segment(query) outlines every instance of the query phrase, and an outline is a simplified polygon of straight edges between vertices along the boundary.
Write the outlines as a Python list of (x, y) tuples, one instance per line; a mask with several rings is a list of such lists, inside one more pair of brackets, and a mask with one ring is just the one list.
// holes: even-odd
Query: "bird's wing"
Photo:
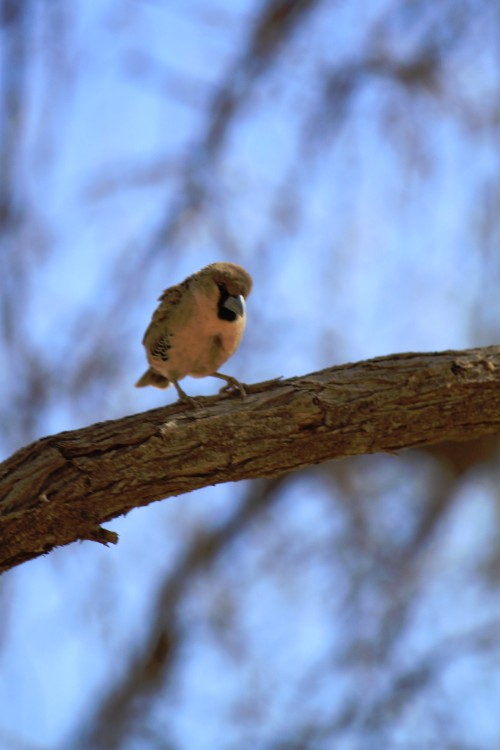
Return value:
[(152, 319), (144, 335), (142, 342), (147, 349), (152, 350), (156, 348), (159, 343), (160, 350), (162, 340), (167, 339), (176, 329), (181, 323), (183, 318), (188, 316), (191, 308), (189, 291), (187, 286), (184, 282), (166, 289), (159, 298), (160, 303), (153, 314)]

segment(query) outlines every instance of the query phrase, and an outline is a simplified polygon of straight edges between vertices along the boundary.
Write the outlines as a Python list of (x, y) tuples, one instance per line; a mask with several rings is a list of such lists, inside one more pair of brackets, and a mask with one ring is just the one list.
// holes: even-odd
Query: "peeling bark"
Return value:
[(248, 386), (245, 401), (224, 397), (200, 398), (198, 410), (178, 404), (44, 438), (18, 451), (0, 466), (0, 572), (77, 539), (89, 539), (106, 544), (118, 541), (116, 533), (101, 528), (101, 524), (136, 507), (212, 484), (259, 477), (271, 477), (334, 458), (384, 451), (388, 452), (446, 441), (462, 441), (500, 433), (500, 345), (478, 349), (427, 354), (398, 354), (330, 368), (306, 376)]

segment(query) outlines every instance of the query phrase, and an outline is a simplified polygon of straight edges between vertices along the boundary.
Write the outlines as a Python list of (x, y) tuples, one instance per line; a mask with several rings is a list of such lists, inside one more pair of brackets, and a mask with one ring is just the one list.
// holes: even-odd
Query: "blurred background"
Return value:
[[(255, 277), (243, 344), (224, 370), (246, 382), (303, 374), (334, 364), (401, 351), (428, 351), (500, 343), (500, 5), (486, 0), (349, 0), (182, 0), (0, 0), (0, 453), (3, 458), (39, 436), (157, 407), (175, 400), (176, 392), (132, 387), (146, 365), (141, 339), (161, 290), (210, 262), (227, 259), (241, 264)], [(496, 750), (500, 747), (500, 453), (498, 440), (488, 440), (333, 462), (278, 479), (214, 487), (139, 509), (108, 524), (121, 535), (118, 547), (106, 549), (89, 542), (71, 545), (8, 572), (0, 580), (0, 748), (7, 750)], [(221, 383), (186, 379), (182, 384), (191, 395), (215, 393)]]

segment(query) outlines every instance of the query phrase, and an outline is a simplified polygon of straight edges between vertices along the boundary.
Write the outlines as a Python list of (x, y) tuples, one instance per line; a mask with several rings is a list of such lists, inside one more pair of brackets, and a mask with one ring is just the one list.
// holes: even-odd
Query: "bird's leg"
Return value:
[(226, 385), (220, 389), (219, 393), (231, 392), (238, 391), (241, 398), (246, 398), (246, 393), (244, 385), (235, 378), (234, 377), (222, 374), (222, 373), (215, 372), (210, 375), (226, 381)]
[(197, 400), (198, 399), (188, 396), (175, 379), (170, 378), (170, 380), (174, 386), (178, 394), (180, 400), (187, 404), (196, 408), (200, 408), (200, 405)]

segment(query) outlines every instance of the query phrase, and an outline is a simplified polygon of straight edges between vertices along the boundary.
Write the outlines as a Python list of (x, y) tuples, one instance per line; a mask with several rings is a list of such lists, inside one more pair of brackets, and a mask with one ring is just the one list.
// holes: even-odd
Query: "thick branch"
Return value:
[(105, 543), (117, 541), (116, 535), (99, 527), (101, 523), (139, 506), (208, 485), (259, 477), (271, 477), (330, 459), (357, 454), (391, 451), (444, 441), (459, 441), (500, 433), (500, 346), (429, 354), (399, 354), (331, 368), (299, 378), (249, 385), (245, 401), (224, 397), (200, 398), (201, 409), (194, 409), (178, 404), (48, 437), (18, 451), (0, 466), (0, 571), (78, 539), (90, 539)]

